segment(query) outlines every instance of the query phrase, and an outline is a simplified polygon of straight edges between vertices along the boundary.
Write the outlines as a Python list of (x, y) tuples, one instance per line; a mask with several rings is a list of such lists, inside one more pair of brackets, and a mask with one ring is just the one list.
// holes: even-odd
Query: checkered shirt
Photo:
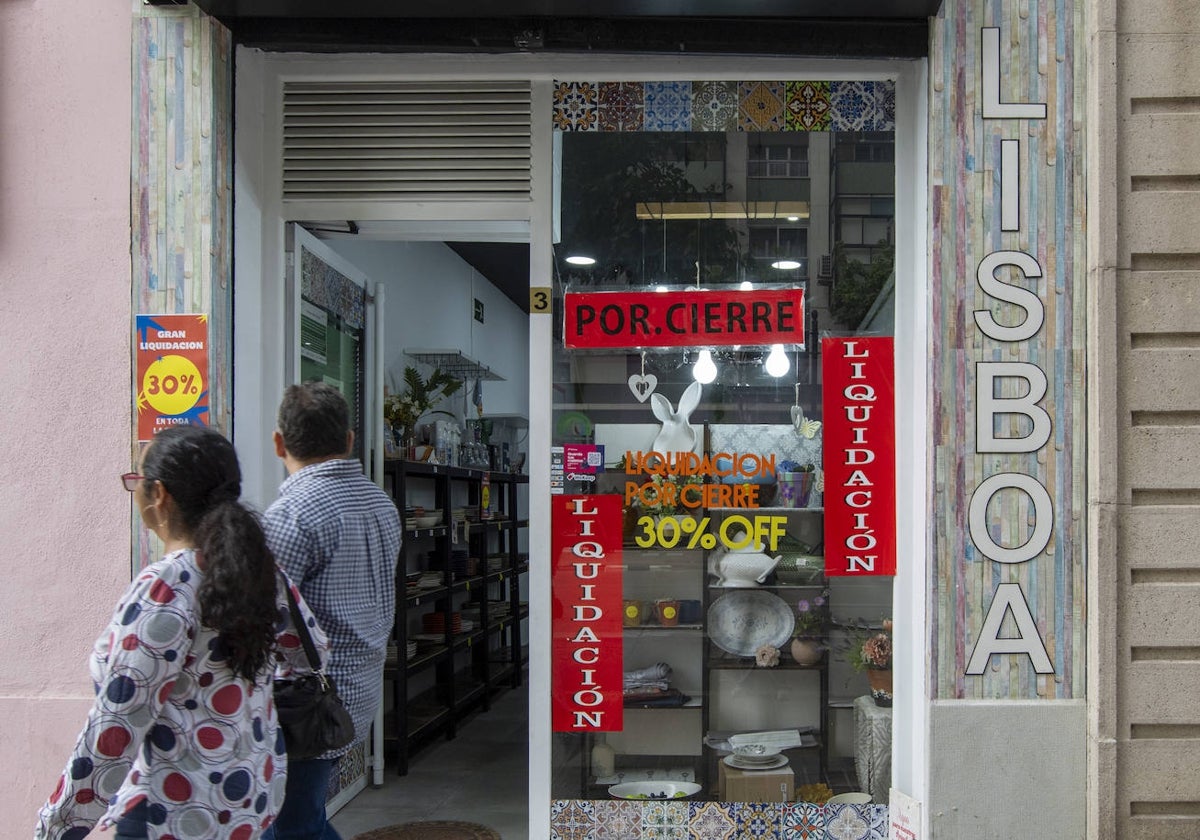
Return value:
[(353, 744), (323, 757), (338, 757), (366, 738), (382, 695), (382, 672), (393, 625), (395, 605), (395, 573), (401, 542), (401, 528), (397, 507), (387, 495), (363, 475), (359, 461), (336, 459), (309, 465), (290, 475), (280, 487), (280, 497), (267, 509), (263, 520), (268, 542), (278, 562), (296, 584), (333, 646), (327, 667), (354, 722), (356, 734)]

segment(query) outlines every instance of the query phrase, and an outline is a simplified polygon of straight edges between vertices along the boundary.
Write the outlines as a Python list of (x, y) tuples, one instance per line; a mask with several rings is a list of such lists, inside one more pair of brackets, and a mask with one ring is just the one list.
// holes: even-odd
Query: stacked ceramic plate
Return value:
[[(439, 611), (422, 614), (422, 622), (423, 630), (427, 633), (440, 633), (445, 631), (446, 625), (446, 615)], [(450, 616), (450, 629), (452, 634), (460, 634), (463, 630), (461, 612), (453, 612)]]
[(427, 571), (422, 573), (414, 585), (416, 589), (421, 590), (435, 588), (441, 586), (443, 582), (443, 576), (442, 571)]
[(785, 766), (788, 762), (787, 757), (781, 754), (778, 748), (769, 745), (758, 743), (751, 743), (733, 747), (732, 755), (726, 756), (723, 760), (726, 765), (741, 770), (770, 770)]
[(408, 640), (406, 643), (406, 660), (411, 660), (416, 655), (418, 648), (417, 642), (413, 640)]

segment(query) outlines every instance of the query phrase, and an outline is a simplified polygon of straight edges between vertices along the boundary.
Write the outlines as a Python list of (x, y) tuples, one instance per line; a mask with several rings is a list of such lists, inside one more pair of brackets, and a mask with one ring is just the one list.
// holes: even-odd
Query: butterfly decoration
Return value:
[(822, 425), (821, 421), (810, 419), (805, 417), (802, 407), (798, 404), (791, 407), (791, 414), (792, 424), (795, 430), (798, 435), (810, 440), (814, 438)]

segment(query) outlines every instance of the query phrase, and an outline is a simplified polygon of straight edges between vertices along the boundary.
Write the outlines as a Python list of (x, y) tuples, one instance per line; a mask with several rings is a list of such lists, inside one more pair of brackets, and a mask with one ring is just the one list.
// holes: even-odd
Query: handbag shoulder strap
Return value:
[(323, 667), (310, 633), (293, 595), (290, 583), (285, 577), (284, 583), (292, 621), (303, 645), (310, 666), (315, 673), (322, 673)]

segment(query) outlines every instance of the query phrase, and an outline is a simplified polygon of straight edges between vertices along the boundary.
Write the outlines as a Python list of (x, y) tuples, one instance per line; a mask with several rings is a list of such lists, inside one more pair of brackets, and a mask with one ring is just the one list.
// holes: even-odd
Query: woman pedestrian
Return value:
[[(83, 840), (95, 825), (116, 827), (115, 840), (174, 838), (178, 840), (252, 840), (270, 825), (283, 800), (287, 756), (273, 706), (272, 674), (277, 664), (283, 674), (311, 671), (287, 609), (288, 579), (277, 569), (257, 517), (239, 502), (241, 477), (234, 446), (214, 429), (180, 425), (160, 432), (144, 451), (140, 471), (121, 476), (126, 489), (132, 492), (143, 522), (162, 540), (166, 554), (139, 574), (119, 602), (108, 627), (97, 640), (89, 664), (97, 695), (81, 735), (53, 794), (39, 813), (36, 840)], [(291, 588), (322, 657), (329, 644), (295, 588)]]

